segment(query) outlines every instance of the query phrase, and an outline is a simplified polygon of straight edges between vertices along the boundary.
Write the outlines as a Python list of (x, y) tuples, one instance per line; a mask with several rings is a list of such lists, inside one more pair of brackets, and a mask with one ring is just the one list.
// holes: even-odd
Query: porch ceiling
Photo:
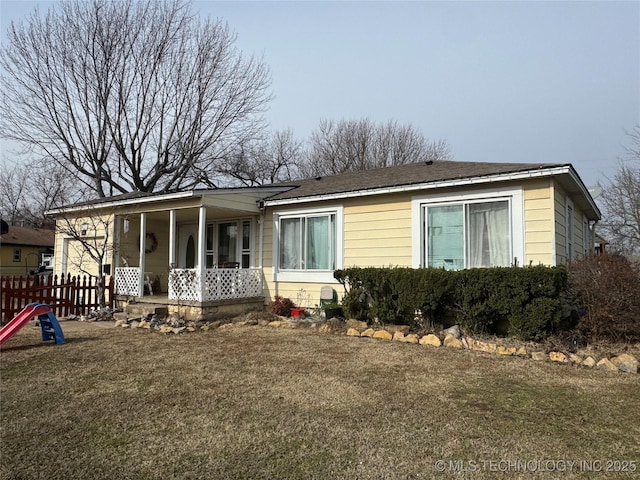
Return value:
[[(248, 216), (248, 212), (212, 207), (206, 207), (206, 216), (208, 221), (216, 221), (222, 219), (227, 219), (238, 218)], [(199, 218), (199, 208), (192, 208), (176, 209), (176, 223), (197, 223)], [(157, 211), (153, 212), (147, 212), (147, 220), (169, 221), (169, 211)]]

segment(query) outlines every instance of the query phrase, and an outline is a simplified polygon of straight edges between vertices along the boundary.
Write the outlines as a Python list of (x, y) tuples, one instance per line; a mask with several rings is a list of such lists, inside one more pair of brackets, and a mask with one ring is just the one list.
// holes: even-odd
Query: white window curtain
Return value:
[(326, 215), (314, 215), (291, 218), (281, 218), (279, 242), (280, 250), (280, 269), (287, 270), (333, 270), (335, 266), (336, 222), (334, 213)]
[(301, 269), (301, 218), (283, 218), (280, 223), (280, 268), (285, 269)]
[(507, 201), (490, 202), (469, 204), (467, 208), (467, 237), (468, 267), (508, 266), (510, 262), (510, 244), (509, 205)]

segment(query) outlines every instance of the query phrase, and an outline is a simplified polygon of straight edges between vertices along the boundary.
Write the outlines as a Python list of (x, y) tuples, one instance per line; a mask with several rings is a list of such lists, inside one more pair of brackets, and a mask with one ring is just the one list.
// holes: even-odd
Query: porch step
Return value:
[(144, 316), (156, 314), (160, 317), (166, 317), (169, 313), (167, 305), (148, 303), (137, 303), (133, 304), (127, 304), (124, 309), (125, 313), (131, 316), (139, 316), (144, 317)]

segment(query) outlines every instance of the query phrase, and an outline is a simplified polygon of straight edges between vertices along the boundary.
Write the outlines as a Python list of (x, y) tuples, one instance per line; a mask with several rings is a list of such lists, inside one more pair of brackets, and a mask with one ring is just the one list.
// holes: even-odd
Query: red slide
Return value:
[(28, 304), (25, 308), (14, 317), (10, 322), (0, 329), (0, 346), (2, 345), (33, 318), (42, 315), (46, 315), (52, 312), (50, 306), (43, 304)]

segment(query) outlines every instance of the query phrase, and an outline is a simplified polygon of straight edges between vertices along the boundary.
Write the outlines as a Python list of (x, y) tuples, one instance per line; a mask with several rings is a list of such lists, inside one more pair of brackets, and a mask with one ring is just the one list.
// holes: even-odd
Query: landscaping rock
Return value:
[(369, 329), (364, 330), (361, 334), (362, 337), (373, 337), (375, 330), (371, 328), (367, 328)]
[(368, 326), (367, 322), (355, 320), (356, 319), (349, 319), (345, 322), (347, 328), (351, 328), (360, 330), (364, 330), (368, 328)]
[(282, 323), (281, 321), (273, 321), (268, 323), (268, 326), (273, 327), (280, 327)]
[(468, 348), (472, 350), (481, 351), (489, 353), (495, 353), (497, 349), (497, 345), (493, 343), (489, 343), (476, 340), (470, 337), (466, 337), (466, 341)]
[(532, 352), (531, 354), (531, 358), (536, 361), (543, 361), (547, 359), (547, 356), (545, 352)]
[(185, 331), (186, 331), (187, 327), (185, 326), (181, 326), (183, 327), (176, 327), (172, 328), (173, 333), (175, 334), (179, 334)]
[(414, 334), (409, 334), (404, 337), (404, 340), (406, 343), (417, 344), (419, 343), (419, 339), (418, 335)]
[(262, 320), (258, 320), (258, 325), (261, 326), (266, 326), (271, 322), (268, 320), (260, 319)]
[(609, 371), (614, 372), (618, 372), (618, 367), (614, 364), (608, 359), (604, 358), (597, 362), (596, 367), (601, 370)]
[(456, 348), (462, 348), (463, 346), (461, 341), (452, 334), (448, 334), (445, 338), (443, 344), (445, 347)]
[(392, 340), (397, 341), (403, 342), (405, 341), (405, 337), (404, 333), (400, 331), (396, 331), (393, 335)]
[(410, 330), (410, 326), (408, 325), (387, 325), (383, 328), (387, 331), (392, 335), (397, 332), (402, 332), (403, 334), (407, 334)]
[(387, 340), (392, 340), (392, 334), (385, 330), (378, 330), (374, 333), (372, 338)]
[(549, 353), (549, 358), (552, 362), (563, 363), (568, 363), (569, 360), (565, 354), (561, 352), (556, 352), (554, 351)]
[(629, 354), (622, 354), (618, 356), (611, 359), (611, 362), (621, 371), (628, 373), (638, 373), (638, 360), (633, 356)]
[(130, 327), (133, 328), (138, 328), (140, 326), (141, 322), (139, 321), (133, 321), (130, 323)]
[(321, 333), (331, 333), (331, 326), (325, 323), (318, 328), (318, 332)]
[(151, 323), (147, 321), (141, 321), (138, 326), (139, 328), (150, 329), (151, 327)]
[(520, 356), (527, 357), (528, 355), (528, 353), (525, 347), (523, 346), (519, 348), (518, 348), (515, 354), (517, 355), (515, 356)]
[(357, 329), (353, 328), (349, 328), (347, 331), (346, 335), (349, 336), (355, 336), (359, 337), (360, 336), (360, 332)]
[(123, 319), (121, 318), (117, 320), (116, 321), (114, 325), (116, 327), (118, 327), (127, 324), (127, 322), (126, 318)]
[(438, 347), (442, 345), (440, 338), (433, 334), (429, 334), (424, 336), (418, 342), (422, 345), (430, 345)]
[(498, 346), (496, 350), (496, 353), (500, 355), (512, 356), (516, 354), (516, 348), (512, 347)]
[(580, 364), (580, 365), (585, 367), (592, 368), (596, 365), (596, 362), (594, 358), (590, 356), (589, 356), (583, 360)]
[(442, 331), (441, 334), (442, 335), (446, 337), (447, 335), (451, 335), (458, 340), (461, 336), (460, 328), (457, 324), (453, 326), (448, 328)]
[(574, 364), (578, 365), (582, 363), (583, 359), (581, 356), (571, 353), (569, 355), (569, 361)]
[(162, 333), (172, 333), (174, 328), (169, 325), (162, 325), (159, 330), (161, 334)]

